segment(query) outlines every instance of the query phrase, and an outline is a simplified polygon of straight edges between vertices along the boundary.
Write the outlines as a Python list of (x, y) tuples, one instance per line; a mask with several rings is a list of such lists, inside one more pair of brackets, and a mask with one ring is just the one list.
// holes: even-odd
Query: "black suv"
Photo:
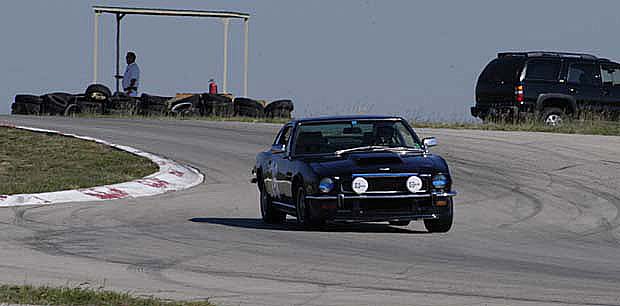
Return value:
[(471, 114), (485, 121), (506, 114), (512, 118), (524, 117), (522, 115), (535, 114), (548, 125), (558, 125), (563, 119), (574, 117), (585, 111), (617, 116), (620, 110), (620, 64), (591, 55), (586, 54), (536, 51), (538, 52), (513, 52), (501, 53), (486, 66), (479, 77), (476, 88), (476, 105), (471, 108)]

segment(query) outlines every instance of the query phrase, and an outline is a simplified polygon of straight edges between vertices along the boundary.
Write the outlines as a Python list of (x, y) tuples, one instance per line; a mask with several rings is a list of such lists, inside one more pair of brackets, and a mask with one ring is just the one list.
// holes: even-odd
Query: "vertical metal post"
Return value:
[(244, 88), (244, 96), (248, 98), (248, 64), (249, 56), (248, 58), (249, 48), (249, 19), (245, 17), (244, 22), (244, 82), (243, 86)]
[(124, 14), (116, 14), (117, 27), (116, 28), (116, 76), (115, 74), (116, 82), (116, 91), (119, 92), (120, 86), (120, 27), (121, 21), (124, 16)]
[(227, 89), (228, 73), (228, 40), (229, 26), (229, 22), (230, 22), (228, 18), (224, 18), (222, 19), (224, 26), (224, 58), (223, 79), (223, 93), (228, 93)]
[(99, 37), (98, 39), (99, 33), (98, 35), (99, 17), (100, 13), (96, 12), (95, 11), (94, 18), (94, 37), (93, 58), (93, 83), (97, 83), (98, 71), (98, 43)]

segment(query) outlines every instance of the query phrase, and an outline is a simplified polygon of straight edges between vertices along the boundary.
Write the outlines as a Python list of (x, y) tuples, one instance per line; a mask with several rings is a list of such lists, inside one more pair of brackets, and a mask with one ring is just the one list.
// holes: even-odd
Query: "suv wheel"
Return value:
[(541, 117), (546, 126), (557, 126), (561, 125), (564, 120), (565, 120), (566, 116), (565, 112), (562, 109), (558, 108), (553, 107), (549, 108), (545, 108), (542, 113)]

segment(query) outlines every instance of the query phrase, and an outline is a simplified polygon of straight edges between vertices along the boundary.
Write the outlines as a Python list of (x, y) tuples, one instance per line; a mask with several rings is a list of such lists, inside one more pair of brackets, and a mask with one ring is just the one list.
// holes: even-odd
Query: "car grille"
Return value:
[(428, 199), (357, 199), (353, 200), (347, 200), (343, 203), (344, 205), (339, 209), (346, 211), (356, 211), (354, 212), (362, 211), (370, 213), (391, 213), (395, 212), (410, 213), (428, 213), (432, 214), (437, 212), (435, 207), (433, 207), (432, 202)]
[[(388, 174), (384, 176), (371, 175), (367, 176), (360, 174), (359, 176), (363, 177), (367, 180), (369, 185), (367, 193), (409, 193), (409, 192), (406, 186), (406, 182), (409, 176), (391, 176)], [(423, 183), (422, 189), (418, 192), (422, 193), (429, 190), (430, 182), (430, 175), (419, 175)], [(351, 178), (343, 181), (341, 187), (343, 192), (353, 193), (352, 184), (353, 179)]]

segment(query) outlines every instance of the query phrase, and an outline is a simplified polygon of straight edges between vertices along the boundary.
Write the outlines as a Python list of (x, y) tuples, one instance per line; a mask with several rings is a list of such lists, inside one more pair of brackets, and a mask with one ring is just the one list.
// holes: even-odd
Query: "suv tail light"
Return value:
[(523, 103), (524, 99), (524, 89), (523, 85), (519, 85), (515, 87), (515, 93), (516, 101), (520, 103)]

